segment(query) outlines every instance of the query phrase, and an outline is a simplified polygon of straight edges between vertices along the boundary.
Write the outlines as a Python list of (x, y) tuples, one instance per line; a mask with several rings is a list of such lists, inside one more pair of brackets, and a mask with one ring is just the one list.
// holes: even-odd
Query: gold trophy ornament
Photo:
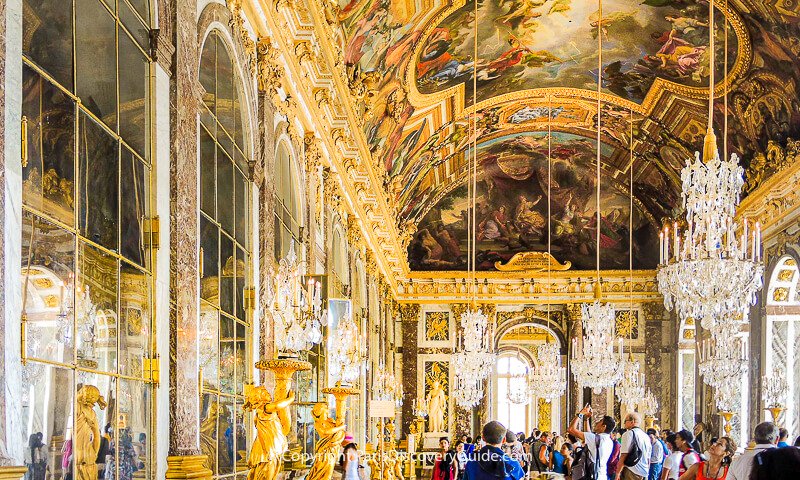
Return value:
[(326, 403), (316, 403), (312, 410), (315, 429), (320, 438), (315, 447), (315, 459), (307, 476), (306, 480), (331, 480), (341, 444), (345, 437), (345, 428), (344, 421), (340, 417), (334, 420), (329, 417), (329, 410)]
[(74, 457), (76, 480), (98, 480), (98, 470), (96, 462), (101, 441), (100, 431), (97, 417), (94, 408), (95, 403), (105, 410), (106, 403), (98, 388), (92, 385), (84, 385), (78, 390), (76, 399), (77, 407), (75, 422)]
[(283, 455), (288, 448), (287, 436), (289, 429), (284, 426), (281, 420), (284, 414), (288, 416), (287, 410), (295, 398), (294, 393), (290, 391), (285, 398), (275, 402), (265, 387), (261, 386), (247, 386), (245, 394), (247, 398), (242, 408), (255, 412), (255, 423), (257, 435), (251, 449), (248, 461), (249, 472), (247, 480), (272, 480), (276, 478), (282, 463)]

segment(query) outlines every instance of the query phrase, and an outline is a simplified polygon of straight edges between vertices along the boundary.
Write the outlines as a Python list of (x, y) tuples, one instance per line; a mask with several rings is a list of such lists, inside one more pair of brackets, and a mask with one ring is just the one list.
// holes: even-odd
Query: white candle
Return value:
[(746, 257), (747, 253), (747, 244), (748, 226), (748, 222), (746, 218), (744, 221), (744, 229), (742, 238), (743, 238), (742, 254), (743, 258)]
[(664, 252), (663, 245), (664, 241), (663, 240), (663, 232), (659, 232), (659, 242), (660, 240), (659, 247), (659, 251), (660, 255), (659, 264), (664, 264)]
[(757, 243), (755, 247), (756, 249), (756, 254), (757, 260), (760, 260), (761, 256), (761, 237), (760, 222), (757, 222), (756, 225), (757, 239)]
[(676, 257), (677, 257), (679, 253), (678, 244), (678, 227), (677, 222), (674, 222), (673, 241), (675, 253)]
[(669, 260), (669, 227), (667, 226), (665, 230), (665, 249), (664, 256), (668, 264)]

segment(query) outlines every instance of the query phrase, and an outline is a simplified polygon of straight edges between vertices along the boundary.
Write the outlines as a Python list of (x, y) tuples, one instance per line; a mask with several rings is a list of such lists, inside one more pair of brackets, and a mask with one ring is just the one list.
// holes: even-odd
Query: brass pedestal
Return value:
[(165, 476), (166, 479), (184, 479), (211, 480), (213, 473), (211, 470), (205, 467), (206, 455), (195, 455), (191, 456), (167, 456), (167, 470)]

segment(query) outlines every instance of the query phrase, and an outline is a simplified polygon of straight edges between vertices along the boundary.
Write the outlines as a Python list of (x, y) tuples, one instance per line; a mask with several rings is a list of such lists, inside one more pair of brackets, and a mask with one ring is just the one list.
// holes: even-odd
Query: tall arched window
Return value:
[(247, 451), (247, 438), (242, 405), (244, 401), (243, 388), (251, 364), (249, 347), (251, 310), (247, 294), (251, 285), (252, 271), (250, 209), (252, 183), (248, 177), (245, 119), (242, 84), (222, 33), (213, 30), (205, 40), (201, 55), (200, 80), (205, 92), (199, 133), (200, 153), (201, 212), (200, 217), (201, 263), (201, 301), (200, 344), (203, 401), (200, 434), (202, 452), (207, 456), (207, 465), (218, 478), (247, 470), (238, 452)]
[(149, 2), (78, 0), (73, 2), (23, 1), (22, 132), (27, 154), (22, 161), (23, 192), (22, 249), (23, 319), (25, 336), (22, 399), (25, 437), (17, 440), (27, 445), (38, 437), (48, 455), (47, 467), (54, 478), (64, 478), (77, 462), (63, 461), (62, 448), (73, 440), (73, 432), (96, 425), (107, 434), (114, 452), (103, 459), (108, 477), (120, 478), (121, 471), (138, 471), (142, 479), (154, 478), (151, 437), (153, 388), (150, 361), (155, 352), (153, 257), (150, 227), (153, 216), (152, 129), (152, 60), (149, 56)]
[(526, 388), (527, 384), (525, 379), (515, 375), (527, 373), (529, 366), (527, 362), (515, 353), (503, 353), (498, 359), (496, 367), (497, 420), (509, 429), (515, 432), (527, 431), (529, 423), (529, 412), (528, 405), (515, 403), (509, 400), (509, 392)]
[(300, 234), (300, 227), (302, 223), (301, 204), (297, 189), (299, 182), (295, 165), (285, 142), (280, 142), (277, 151), (275, 163), (275, 252), (276, 258), (282, 258), (288, 251), (293, 239), (298, 248), (301, 241)]
[(767, 297), (766, 354), (764, 371), (776, 376), (785, 378), (789, 387), (782, 424), (789, 430), (791, 439), (800, 434), (800, 295), (798, 295), (798, 284), (800, 277), (795, 259), (785, 256), (778, 263), (769, 282)]

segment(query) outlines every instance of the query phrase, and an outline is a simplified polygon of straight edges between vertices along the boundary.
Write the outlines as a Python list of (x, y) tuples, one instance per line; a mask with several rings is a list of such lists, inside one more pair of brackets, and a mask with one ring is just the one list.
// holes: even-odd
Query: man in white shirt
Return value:
[(773, 422), (762, 422), (755, 427), (754, 434), (754, 440), (756, 444), (754, 448), (745, 450), (743, 454), (733, 460), (728, 473), (728, 480), (748, 480), (751, 472), (755, 455), (764, 450), (775, 448), (778, 441), (779, 433), (778, 427)]
[[(617, 480), (644, 480), (648, 477), (650, 460), (652, 451), (652, 446), (649, 438), (645, 432), (640, 428), (641, 418), (639, 414), (635, 412), (629, 412), (625, 417), (623, 423), (623, 427), (627, 429), (622, 438), (621, 454), (617, 469), (616, 475)], [(635, 443), (640, 451), (640, 456), (637, 463), (632, 466), (626, 466), (625, 463), (628, 456), (632, 452), (632, 448)]]
[(648, 480), (659, 480), (660, 478), (662, 468), (665, 457), (665, 451), (657, 432), (658, 431), (652, 428), (646, 432), (650, 440), (652, 448), (652, 452), (650, 458), (650, 463), (648, 476)]
[(597, 479), (602, 480), (607, 479), (607, 464), (610, 456), (613, 450), (613, 442), (609, 434), (614, 428), (616, 423), (612, 417), (606, 415), (596, 422), (593, 428), (593, 433), (590, 429), (590, 421), (592, 412), (591, 406), (587, 405), (576, 416), (572, 421), (567, 432), (583, 442), (589, 453), (590, 458), (593, 460), (597, 468)]

